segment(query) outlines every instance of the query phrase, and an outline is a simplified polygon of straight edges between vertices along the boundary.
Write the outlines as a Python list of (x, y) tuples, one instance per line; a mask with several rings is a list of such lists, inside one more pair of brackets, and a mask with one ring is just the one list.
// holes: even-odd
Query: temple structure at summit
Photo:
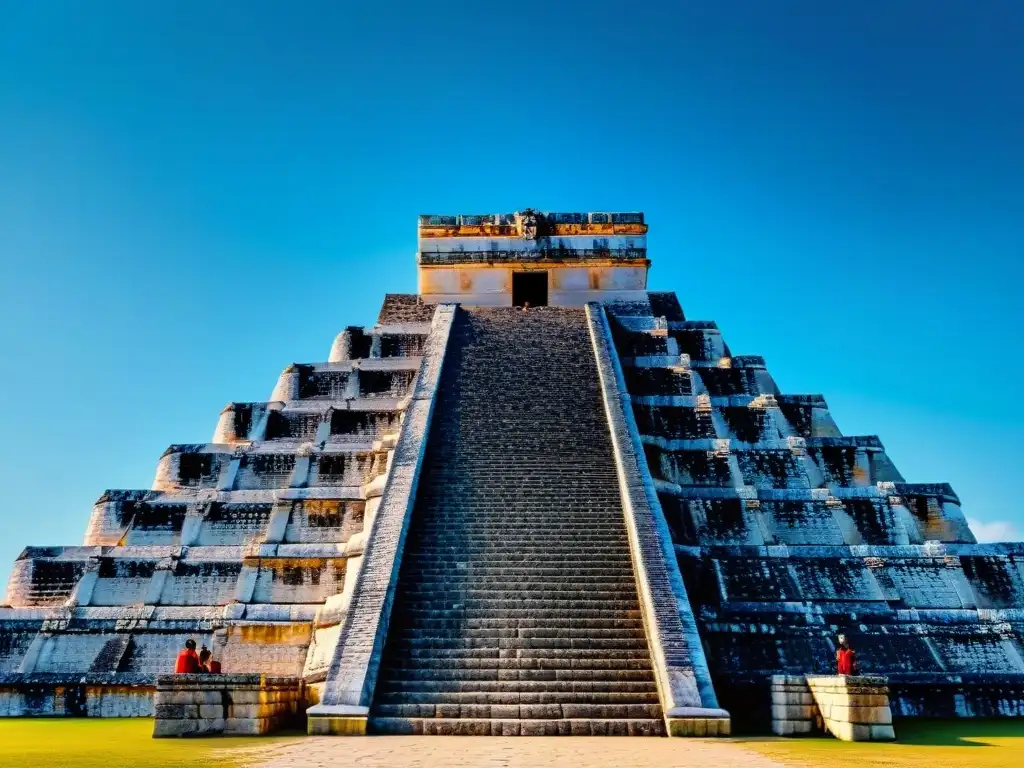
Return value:
[(732, 353), (713, 321), (687, 319), (675, 294), (648, 291), (647, 226), (641, 213), (542, 213), (529, 210), (510, 215), (420, 217), (417, 295), (387, 294), (373, 328), (345, 327), (324, 361), (289, 364), (265, 402), (232, 402), (221, 412), (209, 442), (173, 444), (160, 456), (151, 488), (105, 490), (94, 505), (82, 545), (24, 549), (0, 607), (0, 715), (151, 716), (156, 677), (172, 671), (177, 651), (189, 636), (211, 647), (226, 673), (259, 673), (304, 681), (313, 733), (716, 735), (770, 724), (771, 676), (833, 672), (837, 634), (850, 639), (863, 672), (887, 677), (893, 714), (908, 716), (1024, 715), (1024, 544), (977, 544), (949, 484), (905, 480), (874, 435), (843, 435), (821, 395), (782, 393), (759, 356)]

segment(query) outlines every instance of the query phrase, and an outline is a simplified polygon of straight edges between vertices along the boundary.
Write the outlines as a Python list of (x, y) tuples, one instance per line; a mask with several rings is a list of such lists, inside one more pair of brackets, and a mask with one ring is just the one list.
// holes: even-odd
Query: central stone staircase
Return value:
[(639, 607), (610, 439), (584, 310), (546, 308), (459, 310), (452, 332), (400, 575), (399, 588), (368, 727), (376, 733), (511, 735), (664, 735), (664, 726)]

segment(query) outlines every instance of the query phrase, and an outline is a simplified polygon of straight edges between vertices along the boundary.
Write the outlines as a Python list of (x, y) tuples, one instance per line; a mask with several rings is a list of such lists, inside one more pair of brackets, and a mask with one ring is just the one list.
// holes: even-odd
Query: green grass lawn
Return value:
[(896, 768), (959, 768), (966, 766), (981, 768), (1016, 768), (1024, 763), (1024, 719), (979, 720), (965, 719), (948, 721), (931, 721), (909, 720), (895, 722), (897, 741), (893, 743), (848, 743), (829, 738), (739, 738), (734, 741), (787, 765), (815, 767), (858, 768), (889, 766)]
[(252, 749), (300, 736), (182, 738), (152, 739), (153, 719), (55, 719), (0, 719), (0, 766), (17, 766), (24, 768), (116, 768), (135, 766), (142, 768), (198, 768), (215, 765), (227, 768), (244, 765), (246, 761), (258, 756)]

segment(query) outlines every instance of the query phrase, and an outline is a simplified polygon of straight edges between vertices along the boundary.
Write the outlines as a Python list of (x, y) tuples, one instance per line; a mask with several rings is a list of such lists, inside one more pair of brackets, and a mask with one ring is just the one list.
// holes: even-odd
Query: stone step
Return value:
[(585, 695), (592, 692), (647, 693), (657, 691), (653, 680), (472, 680), (456, 678), (447, 680), (435, 679), (402, 679), (385, 677), (377, 682), (379, 690), (397, 692), (458, 692), (490, 694), (510, 693), (555, 692), (581, 694)]
[(394, 647), (399, 653), (405, 647), (414, 648), (421, 647), (458, 649), (456, 648), (489, 648), (508, 649), (536, 648), (551, 649), (634, 649), (647, 651), (648, 646), (645, 638), (640, 637), (628, 638), (595, 638), (591, 637), (569, 638), (486, 638), (460, 637), (412, 637), (401, 633), (396, 639)]
[(581, 629), (608, 630), (638, 630), (643, 633), (643, 622), (638, 618), (623, 618), (617, 615), (604, 618), (577, 618), (570, 620), (562, 616), (542, 618), (533, 615), (514, 618), (505, 617), (497, 618), (456, 618), (438, 617), (426, 614), (413, 616), (405, 615), (394, 617), (390, 625), (396, 629), (426, 629), (430, 628), (445, 629), (524, 629), (570, 627)]
[(464, 669), (540, 669), (617, 670), (651, 670), (650, 659), (633, 657), (610, 658), (603, 656), (592, 658), (567, 658), (563, 656), (542, 658), (454, 658), (449, 656), (429, 657), (417, 656), (404, 658), (396, 654), (391, 663), (391, 670)]
[[(533, 587), (542, 590), (564, 590), (570, 572), (564, 572), (557, 575), (548, 575), (525, 568), (514, 574), (494, 575), (483, 575), (478, 572), (467, 573), (465, 568), (461, 570), (453, 568), (450, 572), (439, 574), (432, 573), (428, 575), (422, 571), (410, 571), (411, 575), (415, 573), (416, 578), (401, 588), (406, 593), (421, 592), (425, 590), (459, 592), (469, 589), (484, 590), (506, 589), (512, 586)], [(573, 588), (585, 590), (600, 590), (626, 588), (636, 589), (633, 574), (624, 570), (610, 575), (585, 575), (577, 573), (571, 581)]]
[(473, 563), (457, 564), (442, 564), (437, 567), (429, 567), (409, 568), (407, 572), (412, 582), (422, 579), (439, 579), (443, 580), (458, 578), (492, 580), (532, 578), (562, 581), (577, 577), (581, 579), (600, 578), (635, 579), (632, 567), (624, 564), (614, 567), (595, 567), (591, 568), (567, 566), (531, 566), (524, 563), (517, 567), (495, 566)]
[(553, 659), (569, 661), (606, 660), (634, 660), (649, 664), (650, 660), (647, 654), (631, 648), (622, 649), (608, 648), (589, 649), (585, 648), (497, 648), (491, 647), (465, 648), (409, 647), (402, 649), (396, 649), (393, 658), (396, 664), (401, 665), (405, 660), (450, 659), (452, 664), (458, 664), (467, 659), (492, 659), (504, 661), (525, 660), (544, 660)]
[(421, 628), (402, 626), (396, 628), (397, 636), (408, 638), (434, 637), (439, 638), (486, 638), (505, 639), (514, 638), (531, 639), (546, 638), (575, 639), (579, 638), (602, 639), (631, 638), (644, 637), (642, 629), (635, 628), (621, 629), (597, 629), (586, 627), (570, 627), (510, 628), (506, 627), (500, 628), (435, 627)]
[(368, 729), (371, 733), (393, 735), (544, 736), (665, 736), (664, 720), (659, 719), (645, 719), (641, 720), (555, 719), (534, 720), (522, 719), (405, 718), (390, 718), (374, 716), (368, 719)]
[(378, 703), (391, 705), (404, 704), (491, 704), (517, 705), (522, 704), (555, 704), (578, 703), (622, 705), (637, 704), (658, 705), (659, 701), (657, 690), (643, 691), (591, 691), (584, 693), (569, 691), (542, 691), (489, 693), (454, 691), (394, 691), (380, 690), (375, 699)]
[(524, 598), (502, 599), (471, 598), (451, 600), (437, 599), (410, 599), (404, 602), (409, 609), (418, 610), (445, 610), (463, 608), (468, 610), (481, 609), (517, 609), (557, 610), (588, 609), (611, 611), (638, 609), (638, 603), (636, 597), (630, 599), (548, 599), (544, 598), (536, 599)]
[(407, 683), (424, 681), (437, 682), (460, 682), (465, 681), (505, 683), (510, 682), (624, 682), (628, 681), (653, 683), (653, 673), (649, 667), (645, 669), (533, 669), (507, 668), (495, 669), (458, 666), (417, 668), (388, 666), (388, 676), (377, 682), (386, 685), (391, 681), (401, 681)]
[(617, 537), (626, 533), (617, 513), (613, 516), (589, 512), (586, 519), (559, 518), (560, 506), (548, 510), (539, 509), (540, 505), (535, 504), (531, 507), (547, 514), (537, 514), (535, 519), (510, 514), (502, 515), (499, 509), (492, 514), (480, 514), (472, 518), (453, 515), (441, 525), (424, 530), (417, 526), (413, 527), (413, 533), (427, 542), (433, 538), (451, 535), (482, 536), (531, 534), (540, 537), (556, 537), (560, 535), (576, 535), (588, 533), (598, 536)]
[(498, 619), (502, 618), (515, 619), (524, 618), (555, 619), (568, 618), (571, 626), (576, 620), (623, 618), (627, 619), (642, 618), (641, 612), (638, 605), (626, 611), (620, 610), (611, 610), (601, 607), (576, 607), (570, 610), (560, 609), (552, 609), (528, 608), (518, 605), (511, 608), (470, 608), (463, 605), (456, 608), (407, 608), (402, 614), (416, 618), (459, 619), (491, 618)]
[(656, 704), (632, 703), (615, 704), (601, 703), (494, 704), (444, 704), (430, 703), (426, 704), (406, 703), (402, 704), (382, 704), (377, 711), (378, 716), (404, 718), (545, 719), (659, 719), (661, 715), (660, 706)]
[(527, 552), (521, 549), (512, 548), (508, 550), (482, 550), (478, 552), (470, 552), (462, 550), (422, 550), (406, 553), (403, 557), (403, 564), (408, 560), (412, 569), (429, 565), (435, 562), (444, 563), (470, 562), (474, 560), (477, 564), (499, 566), (503, 563), (517, 563), (531, 562), (536, 563), (538, 567), (549, 567), (559, 564), (577, 563), (584, 564), (593, 564), (595, 560), (615, 566), (624, 566), (632, 563), (627, 552), (596, 553), (592, 551), (569, 552), (554, 552), (549, 549), (539, 549)]
[(532, 585), (522, 589), (510, 589), (505, 582), (472, 586), (459, 586), (451, 589), (431, 589), (431, 583), (415, 587), (411, 586), (400, 589), (399, 594), (410, 604), (427, 601), (439, 601), (446, 606), (458, 607), (468, 602), (497, 600), (508, 601), (531, 601), (525, 607), (533, 607), (546, 600), (581, 602), (580, 608), (599, 607), (595, 604), (608, 600), (636, 603), (635, 590), (630, 584), (606, 584), (581, 585), (578, 591), (568, 592), (556, 585)]
[(560, 536), (554, 537), (517, 537), (510, 540), (493, 540), (486, 537), (448, 537), (437, 540), (429, 539), (429, 543), (416, 551), (421, 555), (448, 551), (454, 549), (468, 553), (500, 553), (505, 552), (538, 555), (555, 551), (585, 555), (589, 555), (593, 558), (604, 556), (623, 556), (626, 545), (625, 537), (620, 541), (597, 540), (591, 542), (582, 537)]
[(454, 524), (443, 529), (418, 531), (421, 537), (432, 543), (446, 543), (463, 544), (469, 542), (493, 542), (498, 536), (501, 543), (516, 542), (543, 542), (575, 544), (586, 543), (600, 544), (605, 542), (605, 546), (617, 546), (627, 541), (626, 528), (596, 530), (584, 524), (576, 525), (563, 524), (557, 528), (540, 529), (535, 525), (474, 527), (467, 524)]
[(554, 551), (583, 555), (588, 555), (594, 558), (606, 556), (619, 557), (628, 553), (627, 542), (624, 536), (620, 540), (598, 539), (589, 540), (584, 537), (576, 537), (567, 534), (556, 536), (517, 536), (506, 540), (498, 538), (492, 539), (488, 537), (448, 537), (436, 539), (428, 538), (422, 547), (417, 549), (417, 554), (428, 555), (439, 551), (443, 552), (455, 549), (471, 554), (476, 552), (511, 553), (521, 552), (525, 555), (540, 556), (547, 552)]

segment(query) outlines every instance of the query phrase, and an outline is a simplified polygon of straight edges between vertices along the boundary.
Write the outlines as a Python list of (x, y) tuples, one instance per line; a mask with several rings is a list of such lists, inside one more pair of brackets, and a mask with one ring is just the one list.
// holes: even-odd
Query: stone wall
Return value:
[(648, 266), (623, 266), (610, 261), (605, 264), (583, 266), (526, 262), (506, 265), (468, 264), (453, 266), (421, 266), (419, 272), (419, 289), (424, 301), (432, 303), (455, 302), (468, 306), (491, 307), (507, 307), (513, 304), (513, 274), (525, 271), (538, 271), (547, 277), (547, 304), (556, 307), (582, 307), (588, 302), (613, 299), (620, 300), (644, 299)]
[(151, 717), (153, 713), (153, 701), (154, 687), (141, 682), (135, 685), (123, 684), (104, 684), (100, 681), (88, 682), (79, 679), (40, 675), (28, 678), (10, 676), (0, 679), (0, 717), (85, 717)]
[(773, 733), (782, 736), (807, 736), (823, 732), (824, 727), (816, 704), (805, 677), (800, 675), (772, 675), (771, 680), (771, 724)]
[(306, 705), (304, 683), (298, 677), (273, 677), (255, 674), (189, 674), (161, 676), (157, 682), (154, 706), (154, 737), (189, 736), (224, 734), (235, 735), (263, 735), (282, 728), (299, 724)]

